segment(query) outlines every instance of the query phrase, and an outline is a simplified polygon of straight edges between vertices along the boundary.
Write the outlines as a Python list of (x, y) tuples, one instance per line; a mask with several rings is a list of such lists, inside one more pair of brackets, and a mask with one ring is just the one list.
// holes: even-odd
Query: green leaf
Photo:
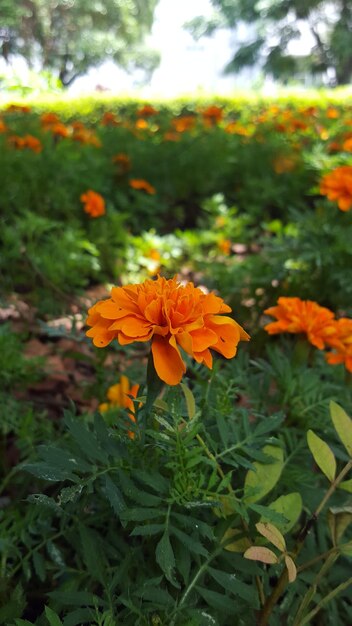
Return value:
[(99, 462), (103, 464), (107, 464), (107, 456), (103, 450), (100, 447), (97, 439), (93, 433), (89, 431), (87, 426), (82, 419), (73, 418), (67, 411), (64, 414), (64, 421), (74, 439), (86, 458), (92, 462)]
[(257, 462), (254, 463), (254, 469), (248, 471), (245, 479), (244, 492), (244, 499), (246, 503), (256, 502), (260, 500), (269, 492), (270, 492), (277, 483), (280, 477), (284, 463), (284, 457), (283, 450), (279, 447), (269, 444), (263, 447), (263, 452), (270, 457), (273, 457), (272, 462), (265, 464)]
[(327, 443), (325, 442), (310, 429), (307, 434), (307, 439), (308, 445), (313, 456), (315, 462), (331, 483), (334, 481), (336, 473), (336, 461), (334, 455), (331, 450)]
[(348, 479), (350, 480), (342, 481), (343, 482), (339, 483), (338, 488), (342, 489), (350, 493), (352, 493), (352, 479)]
[(267, 564), (274, 564), (278, 563), (278, 559), (274, 552), (266, 547), (256, 546), (252, 546), (246, 550), (243, 556), (248, 559), (261, 562)]
[(45, 615), (50, 625), (51, 626), (63, 626), (62, 622), (56, 612), (55, 612), (47, 606), (45, 608)]
[(286, 518), (282, 514), (275, 511), (267, 506), (260, 505), (252, 503), (254, 504), (248, 504), (248, 508), (258, 513), (261, 517), (277, 526), (286, 523)]
[(208, 572), (220, 586), (221, 585), (225, 590), (229, 591), (236, 596), (238, 596), (250, 604), (251, 607), (255, 608), (259, 608), (258, 598), (256, 589), (252, 585), (246, 584), (237, 578), (237, 573), (228, 573), (217, 570), (211, 567), (208, 567)]
[(123, 496), (119, 489), (107, 473), (103, 480), (104, 484), (102, 490), (110, 504), (117, 517), (119, 518), (122, 511), (126, 508), (126, 504), (124, 500)]
[(44, 582), (46, 578), (46, 574), (45, 561), (42, 555), (37, 551), (36, 550), (33, 554), (33, 563), (35, 572), (42, 583), (43, 582)]
[(180, 586), (176, 579), (174, 575), (175, 563), (175, 558), (172, 546), (169, 537), (167, 530), (165, 530), (164, 534), (157, 545), (155, 554), (157, 563), (158, 563), (164, 573), (166, 577), (175, 587), (179, 588)]
[(93, 580), (95, 580), (103, 584), (105, 579), (104, 570), (105, 572), (100, 543), (98, 534), (90, 528), (80, 525), (79, 530), (83, 552), (83, 556), (87, 569)]
[(341, 441), (345, 447), (350, 457), (352, 457), (352, 421), (344, 410), (338, 404), (331, 400), (330, 405), (330, 412), (332, 421), (335, 429)]
[(234, 600), (223, 594), (198, 586), (196, 586), (196, 589), (206, 602), (209, 607), (211, 607), (222, 613), (226, 613), (233, 614), (234, 608)]
[[(285, 534), (289, 532), (293, 528), (301, 514), (302, 510), (302, 500), (301, 496), (298, 492), (294, 492), (280, 497), (272, 503), (268, 505), (268, 509), (272, 510), (286, 518), (286, 521), (274, 523), (282, 533)], [(260, 521), (266, 520), (265, 513)]]
[(21, 467), (26, 471), (43, 480), (51, 482), (58, 482), (60, 481), (69, 480), (73, 482), (77, 482), (78, 478), (68, 470), (61, 469), (57, 467), (53, 467), (48, 464), (49, 463), (41, 462), (25, 464)]
[(180, 385), (184, 394), (186, 402), (188, 415), (190, 420), (194, 418), (196, 411), (196, 406), (194, 397), (192, 391), (188, 388), (186, 384), (182, 383), (180, 383)]
[(57, 591), (49, 592), (47, 595), (55, 601), (65, 606), (90, 606), (94, 607), (103, 605), (104, 601), (97, 596), (89, 592), (83, 591), (74, 591), (67, 590), (63, 591)]
[(94, 613), (92, 609), (84, 608), (79, 608), (69, 613), (64, 619), (63, 626), (80, 626), (85, 623), (90, 624), (94, 618)]

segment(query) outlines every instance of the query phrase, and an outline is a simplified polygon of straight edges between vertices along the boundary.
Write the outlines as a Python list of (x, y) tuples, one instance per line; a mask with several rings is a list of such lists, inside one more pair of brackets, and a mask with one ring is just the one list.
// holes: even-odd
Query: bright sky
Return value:
[[(182, 29), (182, 25), (194, 17), (200, 15), (207, 16), (211, 14), (212, 8), (209, 0), (159, 0), (155, 15), (155, 20), (149, 42), (151, 47), (159, 50), (161, 54), (161, 64), (154, 73), (151, 84), (142, 88), (142, 94), (146, 97), (162, 95), (171, 97), (180, 94), (195, 93), (225, 93), (233, 90), (237, 86), (234, 77), (221, 77), (221, 71), (231, 57), (230, 33), (223, 31), (217, 33), (212, 37), (195, 42), (189, 33)], [(71, 88), (71, 92), (78, 93), (92, 90), (96, 85), (100, 85), (113, 91), (128, 92), (134, 88), (135, 77), (131, 76), (120, 70), (111, 62), (106, 62), (101, 68), (92, 70), (84, 77), (77, 79)]]

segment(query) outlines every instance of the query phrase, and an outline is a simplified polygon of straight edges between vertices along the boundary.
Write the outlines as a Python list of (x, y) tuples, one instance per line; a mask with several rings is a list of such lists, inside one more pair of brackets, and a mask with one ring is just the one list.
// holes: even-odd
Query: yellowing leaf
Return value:
[(196, 407), (195, 400), (193, 394), (186, 384), (182, 383), (180, 383), (180, 385), (183, 391), (185, 397), (187, 408), (188, 414), (190, 421), (194, 416), (196, 411)]
[(342, 489), (350, 493), (352, 493), (352, 479), (344, 481), (342, 481), (338, 486), (338, 488)]
[(311, 430), (308, 430), (307, 437), (308, 445), (315, 461), (318, 466), (321, 470), (332, 483), (335, 479), (336, 469), (336, 461), (334, 455), (331, 450), (327, 443), (325, 442)]
[(278, 559), (274, 552), (267, 548), (258, 546), (253, 546), (246, 550), (243, 556), (248, 559), (258, 561), (269, 564), (273, 564), (278, 563)]
[(282, 552), (284, 552), (286, 548), (285, 540), (280, 531), (273, 525), (269, 523), (264, 523), (260, 522), (256, 524), (257, 531), (272, 543), (276, 547)]
[(244, 492), (244, 498), (246, 503), (253, 503), (262, 499), (277, 483), (280, 477), (283, 467), (284, 462), (283, 459), (284, 456), (282, 448), (269, 444), (263, 447), (263, 452), (268, 456), (273, 457), (273, 462), (266, 464), (256, 462), (253, 464), (255, 469), (248, 471), (245, 479)]
[(290, 583), (294, 582), (297, 576), (297, 570), (294, 562), (290, 556), (289, 555), (285, 555), (285, 562), (288, 574), (288, 579)]
[(328, 522), (329, 528), (331, 533), (334, 546), (338, 545), (342, 536), (347, 528), (352, 522), (352, 507), (347, 506), (343, 508), (330, 508), (328, 512)]
[(229, 528), (225, 533), (223, 537), (222, 542), (223, 542), (229, 539), (233, 539), (233, 541), (225, 546), (224, 549), (231, 552), (239, 553), (243, 553), (246, 549), (250, 547), (251, 544), (248, 538), (244, 535), (243, 530), (239, 529), (233, 529)]
[(352, 421), (344, 410), (338, 404), (331, 400), (330, 405), (330, 412), (332, 421), (335, 429), (341, 441), (345, 447), (350, 457), (352, 457)]
[[(302, 500), (301, 496), (297, 491), (283, 496), (281, 496), (272, 503), (268, 505), (268, 508), (282, 515), (286, 518), (287, 522), (283, 522), (281, 523), (275, 522), (276, 527), (280, 530), (282, 534), (285, 534), (291, 530), (300, 516), (302, 511)], [(260, 520), (261, 522), (266, 521), (264, 514)]]

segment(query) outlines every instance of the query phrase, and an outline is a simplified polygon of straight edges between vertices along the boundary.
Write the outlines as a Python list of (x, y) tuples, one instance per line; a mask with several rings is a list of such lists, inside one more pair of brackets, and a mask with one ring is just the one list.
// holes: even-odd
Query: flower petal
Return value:
[(177, 385), (181, 380), (186, 368), (176, 344), (175, 338), (173, 337), (169, 340), (158, 335), (154, 335), (152, 343), (152, 351), (155, 369), (157, 374), (161, 380), (170, 385)]

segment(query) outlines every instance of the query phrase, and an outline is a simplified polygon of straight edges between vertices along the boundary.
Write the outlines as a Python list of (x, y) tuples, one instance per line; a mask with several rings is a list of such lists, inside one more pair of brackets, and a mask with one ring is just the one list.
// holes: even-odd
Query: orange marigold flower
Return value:
[(182, 133), (193, 129), (196, 123), (196, 117), (193, 115), (184, 115), (177, 118), (174, 118), (171, 122), (172, 125), (176, 132)]
[(96, 218), (105, 214), (105, 202), (103, 197), (98, 193), (91, 190), (88, 190), (80, 196), (80, 200), (84, 203), (84, 211), (88, 214), (93, 218)]
[(129, 182), (130, 187), (136, 190), (146, 191), (145, 192), (151, 195), (153, 195), (156, 193), (156, 189), (148, 182), (143, 179), (130, 179)]
[(59, 116), (52, 112), (46, 112), (48, 113), (43, 113), (40, 118), (42, 126), (46, 127), (47, 126), (52, 126), (50, 125), (61, 123)]
[(151, 116), (156, 115), (160, 112), (153, 107), (153, 106), (146, 104), (137, 111), (137, 116), (142, 117), (147, 117)]
[(276, 157), (273, 162), (273, 168), (276, 173), (279, 174), (290, 172), (294, 170), (297, 164), (297, 160), (295, 156), (283, 155), (282, 156)]
[(213, 106), (210, 106), (206, 109), (202, 111), (203, 122), (204, 121), (206, 125), (214, 125), (218, 123), (222, 120), (223, 116), (223, 109), (215, 105), (211, 105)]
[(335, 322), (336, 335), (330, 338), (328, 345), (335, 350), (326, 354), (326, 359), (329, 364), (336, 364), (343, 363), (348, 371), (352, 372), (352, 319), (346, 318), (341, 318)]
[(36, 153), (40, 153), (43, 147), (39, 139), (29, 134), (22, 137), (15, 135), (9, 137), (8, 139), (9, 143), (13, 145), (14, 148), (21, 150), (27, 148), (31, 150)]
[(227, 256), (230, 254), (231, 250), (231, 241), (228, 239), (220, 239), (218, 242), (218, 246), (220, 251), (225, 255)]
[(304, 301), (297, 297), (279, 297), (277, 306), (271, 307), (264, 311), (265, 314), (275, 317), (278, 321), (267, 324), (264, 328), (270, 334), (277, 334), (286, 332), (296, 334), (302, 333), (306, 334), (309, 342), (320, 350), (324, 348), (332, 336), (336, 335), (334, 313), (313, 301), (308, 300)]
[(340, 210), (347, 211), (352, 207), (352, 166), (345, 165), (336, 168), (322, 178), (320, 185), (320, 193), (327, 196), (329, 200), (336, 201)]
[(176, 142), (180, 140), (180, 136), (175, 132), (171, 131), (168, 131), (164, 133), (163, 137), (164, 141), (169, 141)]
[(118, 126), (120, 122), (119, 121), (116, 116), (115, 113), (106, 111), (108, 112), (104, 113), (102, 118), (101, 123), (104, 126)]
[(11, 104), (6, 107), (6, 112), (23, 113), (28, 113), (31, 111), (31, 107), (27, 105)]
[(334, 107), (329, 107), (326, 112), (326, 116), (330, 119), (337, 119), (339, 116), (339, 110)]
[(50, 125), (49, 129), (52, 133), (54, 136), (67, 138), (70, 134), (70, 129), (62, 123), (58, 121), (58, 123)]
[(4, 133), (7, 132), (8, 129), (4, 121), (0, 118), (0, 133)]
[(159, 276), (156, 280), (147, 280), (143, 283), (112, 288), (110, 299), (98, 302), (89, 310), (87, 325), (91, 327), (87, 334), (97, 347), (104, 347), (116, 338), (121, 345), (152, 340), (152, 354), (156, 373), (161, 380), (170, 385), (177, 385), (187, 369), (180, 353), (180, 347), (198, 362), (212, 369), (212, 357), (210, 349), (215, 350), (227, 358), (235, 357), (239, 340), (248, 340), (249, 336), (235, 320), (221, 314), (231, 312), (231, 308), (225, 304), (221, 298), (212, 293), (206, 294), (191, 283), (184, 285), (178, 283), (176, 277), (169, 280)]
[(130, 157), (126, 154), (124, 153), (120, 153), (112, 157), (112, 162), (118, 166), (121, 172), (121, 173), (125, 173), (130, 170), (131, 166), (131, 162)]
[[(107, 397), (110, 402), (105, 402), (99, 405), (99, 411), (104, 412), (118, 407), (127, 409), (131, 421), (135, 422), (135, 406), (132, 398), (130, 397), (136, 398), (139, 390), (139, 385), (137, 384), (130, 386), (130, 382), (126, 375), (121, 375), (120, 382), (110, 387), (107, 392)], [(135, 433), (131, 431), (128, 431), (128, 435), (131, 439), (135, 439)]]
[(85, 128), (81, 128), (73, 127), (74, 131), (72, 137), (72, 139), (83, 144), (90, 145), (97, 147), (101, 147), (101, 142), (98, 138), (93, 131)]
[(135, 122), (135, 128), (139, 130), (144, 130), (149, 128), (149, 126), (148, 122), (144, 119), (140, 119)]
[(349, 137), (349, 138), (345, 140), (342, 147), (344, 151), (348, 152), (352, 152), (352, 137)]

